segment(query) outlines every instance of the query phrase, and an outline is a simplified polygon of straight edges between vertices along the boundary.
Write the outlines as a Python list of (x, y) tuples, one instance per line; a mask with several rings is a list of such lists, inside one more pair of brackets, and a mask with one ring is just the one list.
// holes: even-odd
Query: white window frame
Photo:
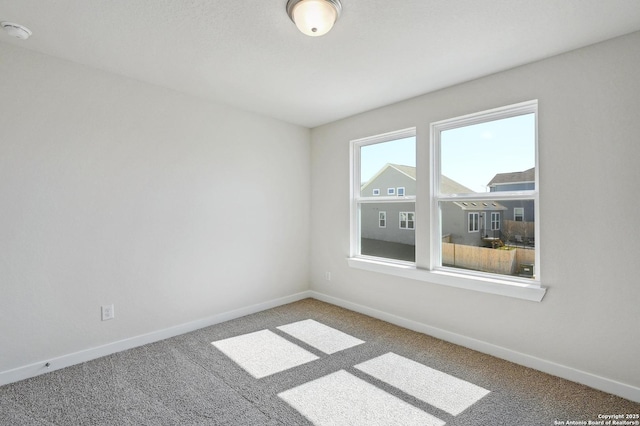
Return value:
[(379, 228), (386, 228), (386, 223), (387, 219), (386, 215), (386, 211), (379, 211), (379, 218), (378, 220), (379, 224)]
[[(415, 212), (399, 212), (399, 227), (400, 229), (409, 230), (415, 230)], [(406, 220), (403, 221), (406, 222), (404, 227), (402, 226), (403, 218), (402, 220), (403, 215), (406, 215)], [(409, 226), (409, 223), (412, 223), (412, 226)]]
[[(514, 207), (514, 221), (518, 221), (517, 218), (521, 216), (521, 220), (518, 222), (524, 222), (524, 217), (525, 210), (524, 212), (524, 207)], [(516, 213), (516, 211), (519, 212), (521, 213)]]
[(373, 197), (374, 196), (379, 196), (380, 194), (380, 189), (378, 188), (376, 188), (372, 190)]
[[(417, 162), (416, 196), (403, 198), (415, 200), (415, 223), (416, 263), (398, 262), (391, 259), (370, 258), (359, 255), (359, 218), (358, 209), (360, 185), (354, 178), (360, 176), (360, 147), (367, 144), (378, 143), (415, 135), (415, 128), (398, 131), (362, 139), (351, 141), (351, 251), (347, 260), (350, 267), (367, 271), (380, 273), (442, 285), (538, 302), (543, 299), (547, 289), (541, 286), (540, 259), (540, 222), (538, 144), (537, 134), (538, 102), (534, 100), (437, 122), (430, 124), (430, 137), (427, 141), (423, 135), (416, 136)], [(440, 132), (444, 130), (521, 115), (535, 113), (535, 189), (526, 191), (477, 193), (446, 198), (437, 193), (440, 187), (439, 141)], [(534, 271), (535, 279), (498, 275), (441, 266), (441, 252), (440, 201), (453, 201), (482, 202), (508, 200), (533, 200), (536, 220), (535, 235), (536, 246)]]
[(395, 195), (395, 188), (387, 188), (387, 195), (391, 196)]
[(396, 190), (397, 197), (398, 196), (405, 196), (405, 187), (398, 187)]
[[(468, 233), (474, 233), (479, 232), (480, 228), (480, 213), (478, 212), (468, 212), (468, 225), (467, 227)], [(472, 224), (475, 224), (475, 227), (472, 228)], [(475, 217), (475, 220), (472, 220), (472, 217)]]
[[(372, 262), (399, 267), (410, 267), (415, 266), (414, 262), (405, 261), (388, 258), (379, 258), (361, 254), (361, 239), (360, 206), (369, 202), (376, 203), (385, 202), (383, 203), (415, 202), (416, 198), (415, 195), (400, 197), (394, 196), (380, 196), (375, 198), (362, 196), (360, 179), (361, 173), (360, 169), (361, 165), (360, 150), (364, 146), (377, 144), (412, 137), (416, 137), (416, 127), (409, 128), (378, 135), (350, 141), (350, 161), (351, 165), (350, 184), (350, 197), (351, 201), (350, 210), (350, 252), (349, 259), (356, 259), (361, 262)], [(416, 228), (415, 218), (414, 216), (414, 228)]]
[(500, 222), (501, 217), (500, 212), (491, 212), (491, 220), (490, 218), (491, 224), (491, 231), (497, 231), (501, 229)]

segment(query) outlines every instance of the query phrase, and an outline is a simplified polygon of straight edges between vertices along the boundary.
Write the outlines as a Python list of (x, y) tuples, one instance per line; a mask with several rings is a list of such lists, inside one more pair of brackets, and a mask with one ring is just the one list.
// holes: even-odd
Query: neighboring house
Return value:
[[(449, 242), (475, 246), (490, 246), (492, 238), (499, 239), (506, 207), (494, 201), (474, 202), (467, 201), (445, 203), (442, 207), (443, 223), (442, 234)], [(415, 245), (415, 202), (411, 200), (405, 201), (363, 204), (361, 210), (361, 238)], [(387, 164), (360, 188), (362, 197), (394, 197), (401, 199), (406, 196), (416, 196), (416, 167), (393, 164)], [(473, 193), (474, 191), (443, 175), (441, 191), (448, 193)]]
[[(363, 204), (361, 211), (361, 237), (363, 238), (411, 245), (415, 245), (415, 201), (401, 202), (371, 203)], [(361, 187), (361, 196), (366, 197), (396, 197), (400, 199), (406, 196), (416, 196), (416, 167), (392, 164), (387, 164)]]
[(486, 200), (488, 201), (470, 201), (450, 202), (443, 204), (441, 208), (442, 214), (442, 231), (443, 239), (452, 243), (473, 246), (490, 246), (502, 238), (501, 231), (503, 226), (504, 212), (508, 209), (500, 203)]
[[(506, 240), (532, 245), (534, 240), (535, 226), (535, 209), (533, 200), (523, 200), (521, 201), (502, 201), (502, 204), (508, 209), (505, 213), (504, 233), (503, 238)], [(535, 167), (521, 172), (497, 173), (492, 180), (486, 185), (489, 187), (490, 192), (511, 191), (531, 190), (535, 189)]]
[[(495, 175), (493, 179), (487, 184), (490, 192), (510, 191), (535, 190), (535, 167), (527, 170), (520, 172), (500, 173)], [(535, 221), (534, 208), (534, 202), (530, 200), (519, 202), (502, 202), (508, 208), (506, 220), (533, 222)]]

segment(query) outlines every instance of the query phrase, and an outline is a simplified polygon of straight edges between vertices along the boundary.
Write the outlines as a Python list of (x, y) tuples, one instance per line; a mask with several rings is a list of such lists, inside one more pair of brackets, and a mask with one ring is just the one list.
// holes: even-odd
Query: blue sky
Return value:
[[(487, 192), (486, 184), (498, 173), (523, 171), (535, 166), (535, 114), (527, 114), (518, 116), (445, 131), (441, 135), (442, 174), (460, 183), (477, 192)], [(387, 163), (391, 163), (416, 166), (415, 139), (414, 137), (361, 147), (361, 179), (364, 183), (369, 179)]]
[(381, 169), (385, 164), (390, 163), (412, 166), (416, 167), (416, 137), (410, 137), (393, 141), (371, 145), (366, 145), (361, 148), (361, 180), (363, 183), (367, 181)]

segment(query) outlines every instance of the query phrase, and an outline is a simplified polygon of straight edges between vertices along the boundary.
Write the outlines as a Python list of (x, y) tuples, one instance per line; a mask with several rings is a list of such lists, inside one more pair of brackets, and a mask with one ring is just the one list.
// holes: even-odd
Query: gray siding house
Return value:
[[(403, 201), (405, 197), (416, 196), (416, 167), (394, 164), (387, 164), (361, 187), (361, 197), (380, 197), (386, 199), (384, 203), (370, 203), (362, 204), (360, 215), (361, 231), (361, 238), (411, 245), (415, 245), (415, 204), (413, 200)], [(467, 201), (463, 202), (447, 202), (442, 205), (442, 238), (452, 243), (476, 246), (491, 246), (492, 241), (501, 238), (502, 221), (507, 208), (500, 203), (493, 201), (476, 202)], [(473, 193), (474, 191), (443, 175), (441, 182), (441, 191), (447, 193)]]
[[(493, 179), (487, 184), (490, 192), (510, 191), (535, 190), (535, 167), (527, 170), (520, 172), (500, 173), (495, 175)], [(520, 202), (508, 201), (501, 202), (508, 208), (505, 219), (520, 222), (535, 222), (534, 202), (531, 200), (524, 200)]]
[(441, 208), (442, 214), (442, 235), (444, 241), (457, 244), (472, 246), (482, 246), (491, 247), (491, 245), (501, 239), (501, 232), (503, 225), (504, 213), (507, 209), (504, 205), (495, 201), (461, 201), (459, 202), (448, 202), (443, 204)]
[[(533, 200), (523, 200), (519, 201), (504, 201), (500, 202), (507, 208), (505, 215), (502, 239), (506, 242), (520, 243), (530, 245), (534, 245), (535, 224), (535, 206)], [(535, 168), (531, 168), (522, 172), (497, 173), (488, 184), (490, 192), (511, 191), (531, 190), (535, 189)]]
[(392, 164), (387, 164), (361, 187), (361, 196), (368, 197), (393, 197), (398, 200), (393, 202), (363, 204), (361, 210), (361, 238), (411, 245), (415, 245), (415, 203), (411, 201), (401, 201), (406, 197), (416, 195), (416, 174), (415, 167)]

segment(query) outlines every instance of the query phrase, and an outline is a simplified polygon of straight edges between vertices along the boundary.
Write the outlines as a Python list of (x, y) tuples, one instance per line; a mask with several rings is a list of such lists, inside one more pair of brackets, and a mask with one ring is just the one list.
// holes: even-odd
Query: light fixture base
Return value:
[(4, 22), (0, 22), (0, 26), (10, 35), (19, 39), (24, 40), (28, 39), (32, 35), (32, 31), (22, 25), (10, 22), (2, 21)]

